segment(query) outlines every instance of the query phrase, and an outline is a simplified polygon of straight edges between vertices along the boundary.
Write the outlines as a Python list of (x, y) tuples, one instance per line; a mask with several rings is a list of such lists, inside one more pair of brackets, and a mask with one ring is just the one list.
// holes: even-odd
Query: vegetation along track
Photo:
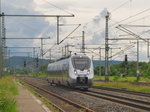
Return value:
[(106, 93), (98, 91), (89, 90), (87, 91), (83, 91), (85, 92), (79, 91), (77, 92), (90, 96), (97, 98), (102, 99), (108, 100), (114, 102), (125, 105), (138, 109), (145, 111), (149, 111), (148, 112), (150, 111), (150, 102), (144, 101), (137, 99), (133, 99), (128, 97), (120, 96), (114, 94)]
[[(22, 81), (26, 84), (30, 86), (31, 88), (40, 90), (41, 91), (55, 97), (63, 101), (63, 102), (67, 102), (66, 103), (73, 106), (77, 108), (79, 112), (95, 112), (95, 110), (93, 110), (76, 102), (70, 100), (62, 96), (58, 95), (57, 94), (43, 88), (42, 86), (38, 85), (35, 84), (26, 80), (22, 80), (21, 78), (21, 82)], [(61, 111), (64, 112), (71, 112), (71, 109), (73, 108), (68, 109), (64, 109), (66, 110), (62, 109), (62, 107), (54, 106), (57, 108)], [(67, 110), (69, 111), (66, 111)]]

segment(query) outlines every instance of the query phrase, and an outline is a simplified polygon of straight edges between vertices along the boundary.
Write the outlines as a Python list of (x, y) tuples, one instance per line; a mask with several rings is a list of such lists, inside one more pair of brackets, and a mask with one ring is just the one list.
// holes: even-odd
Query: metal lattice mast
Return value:
[(85, 40), (84, 31), (82, 31), (82, 52), (84, 55), (85, 51)]
[[(2, 27), (2, 53), (3, 51), (2, 55), (3, 53), (2, 57), (3, 61), (2, 59), (3, 67), (5, 67), (5, 61), (6, 51), (5, 46), (6, 48), (6, 32), (5, 23), (5, 19), (3, 15), (2, 17), (2, 25), (1, 23)], [(4, 13), (1, 14), (4, 15)]]
[(108, 23), (109, 17), (109, 13), (108, 11), (106, 17), (105, 15), (106, 20), (106, 24), (105, 35), (105, 81), (108, 81), (109, 79), (109, 75), (108, 77), (109, 73), (108, 75), (109, 69), (109, 51), (108, 38)]
[(49, 50), (50, 56), (50, 63), (52, 59), (51, 49)]
[(57, 45), (59, 45), (59, 17), (57, 17)]
[(101, 48), (99, 46), (99, 77), (101, 77)]
[(41, 65), (43, 65), (43, 55), (44, 57), (43, 52), (43, 39), (41, 37), (41, 57), (42, 61), (41, 59)]
[[(1, 26), (2, 22), (1, 24), (2, 20), (2, 16), (1, 16), (0, 17), (0, 78), (3, 74), (3, 51), (2, 46), (3, 48), (2, 41), (2, 28)], [(1, 0), (0, 1), (0, 15), (1, 15), (1, 4)]]
[(137, 82), (140, 78), (140, 74), (139, 67), (139, 38), (137, 41), (137, 70), (136, 70)]

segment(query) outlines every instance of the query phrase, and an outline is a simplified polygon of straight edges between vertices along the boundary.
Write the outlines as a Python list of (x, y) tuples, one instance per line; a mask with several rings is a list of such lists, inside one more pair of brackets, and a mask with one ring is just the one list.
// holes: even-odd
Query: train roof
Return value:
[(66, 56), (68, 57), (63, 57), (55, 61), (58, 61), (70, 58), (72, 56)]
[(74, 54), (76, 55), (66, 56), (68, 57), (63, 57), (51, 63), (54, 63), (64, 60), (74, 57), (83, 57), (90, 58), (88, 56), (81, 54)]

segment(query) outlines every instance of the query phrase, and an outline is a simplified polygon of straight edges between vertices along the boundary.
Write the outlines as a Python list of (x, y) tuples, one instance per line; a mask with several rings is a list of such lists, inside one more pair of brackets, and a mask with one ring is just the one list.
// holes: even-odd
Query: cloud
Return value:
[[(30, 18), (12, 17), (6, 17), (5, 21), (6, 25), (7, 33), (7, 37), (32, 37), (45, 36), (49, 36), (47, 35), (50, 34), (50, 32), (54, 32), (55, 28), (52, 24), (50, 25), (48, 21), (45, 20), (45, 18)], [(4, 6), (3, 11), (7, 14), (37, 14), (41, 14), (41, 13), (34, 10), (35, 3), (33, 1), (29, 0), (21, 0), (23, 1), (14, 0), (13, 2), (9, 2), (9, 0), (7, 0), (4, 2)], [(46, 33), (46, 29), (49, 29), (49, 33), (48, 33), (48, 30)], [(44, 31), (44, 35), (43, 33)]]
[(93, 39), (89, 41), (93, 44), (100, 44), (104, 43), (105, 32), (103, 31), (101, 32), (97, 32), (93, 34)]
[(10, 0), (6, 0), (1, 3), (3, 3), (2, 6), (2, 11), (6, 12), (4, 13), (15, 14), (32, 14), (30, 13), (34, 12), (34, 7), (35, 5), (33, 1), (31, 0), (20, 0), (22, 1), (17, 0), (13, 0), (13, 2), (10, 2)]
[[(50, 37), (54, 37), (56, 32), (56, 26), (52, 23), (48, 21), (44, 18), (31, 18), (13, 17), (5, 17), (6, 36), (6, 38), (21, 38), (26, 37), (30, 38), (39, 37), (45, 37), (43, 38)], [(2, 11), (6, 13), (4, 14), (40, 14), (41, 16), (41, 12), (39, 12), (35, 10), (36, 4), (31, 0), (20, 0), (22, 1), (17, 0), (13, 0), (13, 2), (10, 2), (10, 0), (6, 0), (2, 2), (4, 3), (3, 4)], [(40, 41), (38, 40), (14, 40), (10, 39), (12, 40), (7, 40), (7, 46), (16, 47), (28, 47), (32, 46), (36, 47), (40, 47)], [(22, 50), (16, 49), (11, 49), (11, 52), (24, 52), (29, 51), (26, 49), (20, 49)], [(31, 52), (33, 52), (33, 49), (28, 50)], [(18, 55), (18, 54), (11, 54), (14, 55)], [(24, 56), (25, 54), (25, 53), (23, 54)]]
[(104, 42), (105, 32), (105, 18), (107, 10), (108, 9), (102, 9), (104, 10), (100, 11), (100, 13), (93, 18), (91, 22), (87, 23), (84, 27), (84, 28), (86, 35), (88, 35), (87, 43), (92, 44), (102, 44)]
[(108, 15), (108, 11), (105, 7), (100, 13), (99, 15), (94, 17), (93, 20), (94, 23), (98, 25), (101, 21), (101, 19), (105, 19), (106, 15)]

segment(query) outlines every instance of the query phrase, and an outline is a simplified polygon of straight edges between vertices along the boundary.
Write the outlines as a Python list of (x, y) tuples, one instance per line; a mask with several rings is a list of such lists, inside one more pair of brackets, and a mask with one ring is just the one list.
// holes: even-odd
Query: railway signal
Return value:
[(39, 63), (39, 58), (37, 56), (36, 61), (36, 66), (38, 69)]
[(125, 55), (125, 75), (128, 75), (128, 57), (129, 56)]
[(128, 58), (126, 54), (125, 56), (125, 63), (129, 62), (128, 61)]
[(24, 69), (26, 67), (27, 63), (28, 62), (24, 61)]

